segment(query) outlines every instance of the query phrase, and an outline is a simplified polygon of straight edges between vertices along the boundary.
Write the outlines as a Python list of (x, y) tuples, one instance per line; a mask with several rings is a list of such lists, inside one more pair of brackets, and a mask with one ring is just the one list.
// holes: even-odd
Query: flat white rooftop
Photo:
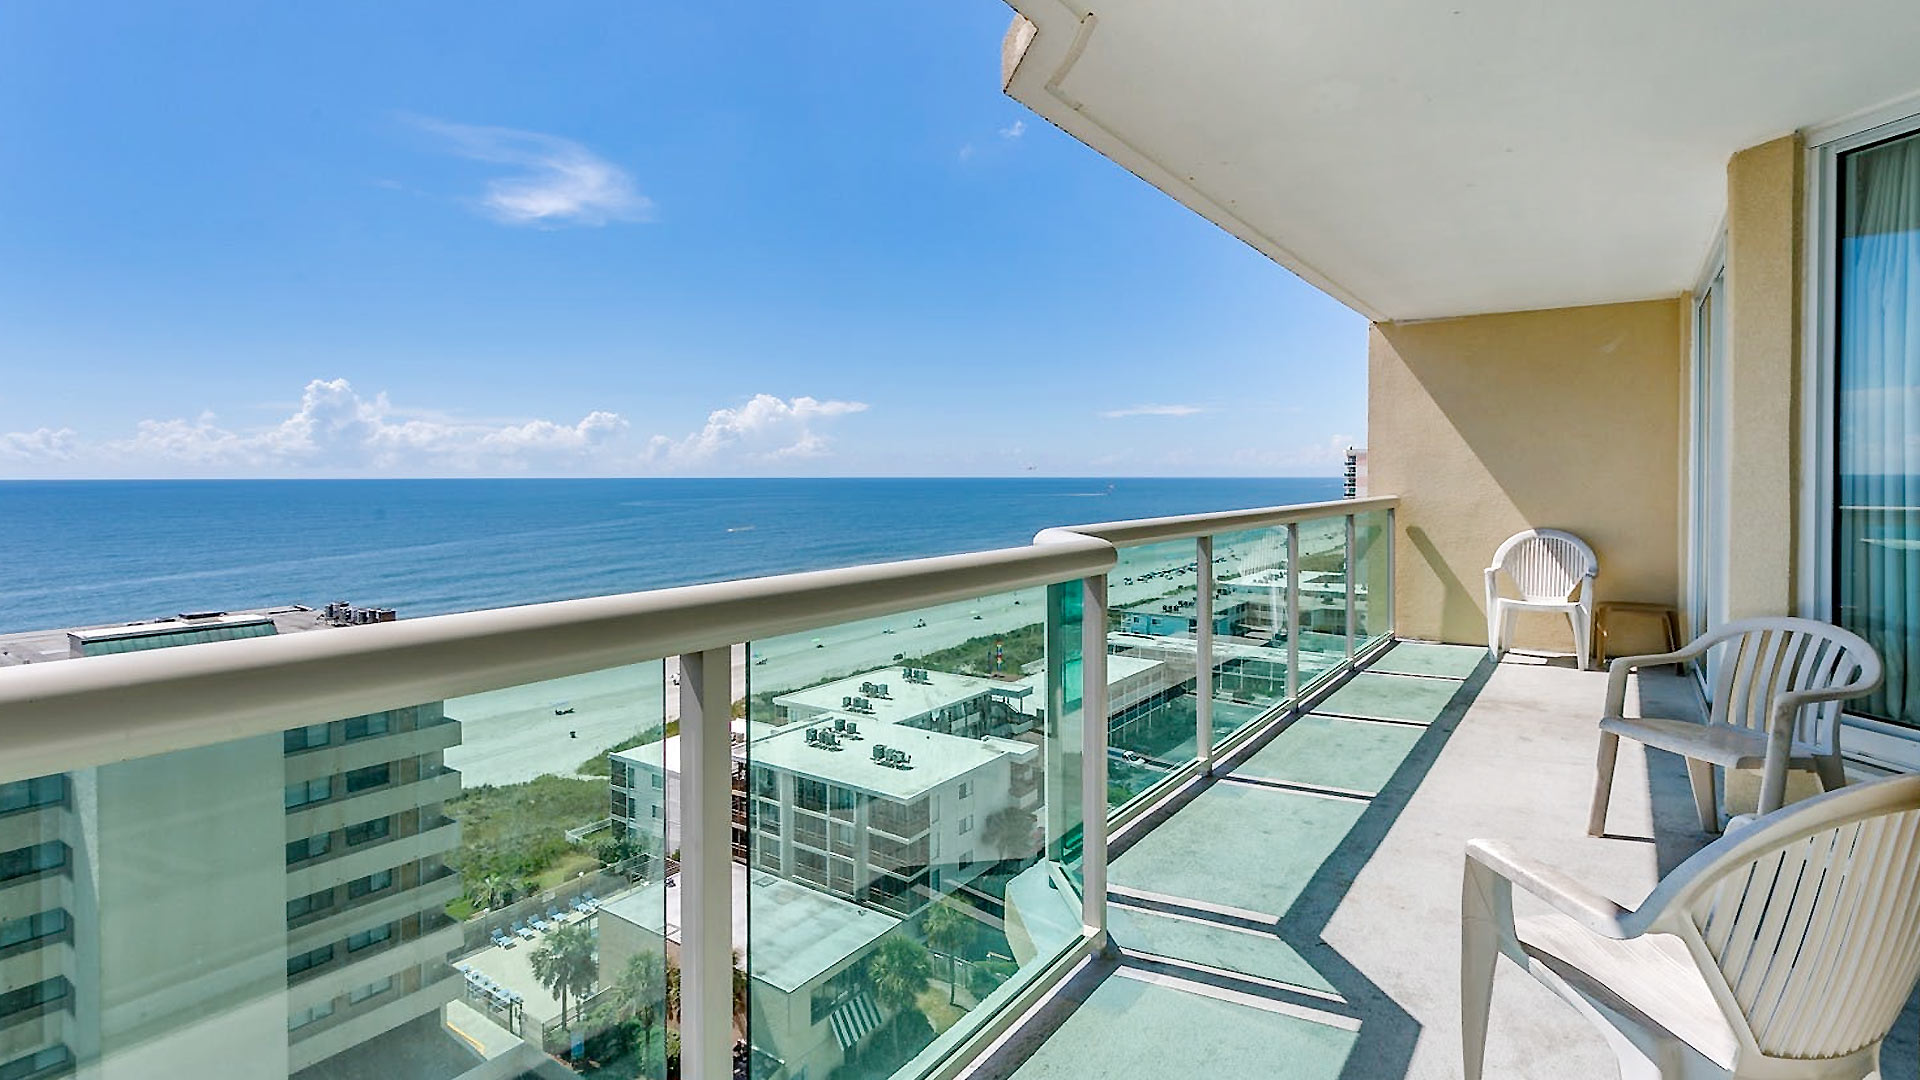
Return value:
[(324, 621), (321, 612), (304, 606), (288, 605), (277, 607), (211, 614), (204, 617), (185, 619), (175, 616), (81, 627), (44, 629), (0, 635), (0, 667), (73, 658), (72, 645), (147, 636), (180, 634), (185, 632), (227, 630), (270, 621), (275, 635), (332, 627)]
[[(805, 730), (814, 724), (791, 724), (772, 735), (757, 739), (749, 746), (749, 761), (900, 801), (909, 801), (1006, 756), (1024, 760), (1037, 755), (1040, 748), (1028, 743), (990, 737), (973, 739), (894, 724), (868, 725), (866, 717), (858, 717), (864, 740), (843, 740), (838, 752), (806, 743)], [(903, 769), (882, 765), (871, 758), (876, 744), (903, 751), (911, 756), (911, 767)]]
[(865, 952), (884, 935), (899, 925), (898, 919), (768, 874), (753, 874), (749, 889), (754, 934), (762, 940), (780, 942), (780, 947), (763, 949), (750, 954), (751, 976), (787, 993), (799, 990)]
[[(1164, 661), (1134, 655), (1108, 653), (1107, 662), (1107, 680), (1109, 688), (1117, 687), (1130, 680), (1164, 666)], [(1019, 682), (1027, 691), (1025, 711), (1031, 713), (1034, 708), (1045, 704), (1046, 672), (1040, 671), (1026, 677)], [(1161, 639), (1148, 637), (1156, 642)]]
[[(774, 697), (774, 704), (785, 707), (800, 706), (816, 710), (834, 710), (865, 722), (899, 723), (997, 691), (1008, 692), (1015, 685), (1000, 680), (938, 671), (925, 671), (925, 682), (910, 682), (902, 675), (902, 666), (894, 666), (847, 677)], [(844, 712), (844, 698), (864, 696), (871, 704), (873, 713)], [(861, 690), (861, 683), (886, 684), (889, 696), (881, 697)]]

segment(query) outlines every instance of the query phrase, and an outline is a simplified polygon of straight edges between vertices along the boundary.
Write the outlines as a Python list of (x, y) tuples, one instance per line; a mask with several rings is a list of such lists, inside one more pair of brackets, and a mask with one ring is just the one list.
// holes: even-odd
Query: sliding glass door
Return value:
[(1834, 620), (1866, 638), (1882, 654), (1888, 675), (1880, 691), (1850, 706), (1855, 713), (1904, 726), (1920, 726), (1920, 493), (1920, 132), (1845, 151), (1837, 160), (1835, 280), (1835, 473), (1832, 565)]
[(1727, 514), (1725, 333), (1721, 309), (1724, 292), (1724, 263), (1717, 265), (1697, 291), (1694, 305), (1691, 446), (1691, 483), (1688, 617), (1690, 637), (1696, 637), (1727, 619), (1726, 586), (1726, 522)]

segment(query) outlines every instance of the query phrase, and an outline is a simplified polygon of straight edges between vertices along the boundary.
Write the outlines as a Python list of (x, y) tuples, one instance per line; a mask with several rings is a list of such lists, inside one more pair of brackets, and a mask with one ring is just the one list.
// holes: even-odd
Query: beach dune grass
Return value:
[(679, 721), (675, 719), (666, 723), (665, 727), (651, 727), (633, 736), (603, 750), (598, 754), (582, 762), (576, 771), (583, 776), (610, 777), (609, 755), (634, 748), (677, 735), (679, 730)]
[(472, 787), (446, 803), (446, 813), (461, 824), (461, 844), (448, 858), (448, 864), (460, 873), (470, 892), (485, 877), (496, 874), (515, 882), (546, 888), (593, 864), (592, 856), (566, 841), (565, 830), (607, 817), (608, 798), (606, 781), (548, 775), (520, 784)]

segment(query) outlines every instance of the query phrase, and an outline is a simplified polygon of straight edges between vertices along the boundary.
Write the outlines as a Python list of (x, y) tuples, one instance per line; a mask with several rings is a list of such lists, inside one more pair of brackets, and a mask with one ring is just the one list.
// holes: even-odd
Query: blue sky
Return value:
[(1364, 321), (1028, 111), (998, 89), (999, 42), (1011, 12), (997, 0), (918, 4), (438, 4), (26, 3), (0, 5), (0, 476), (605, 475), (1304, 475), (1336, 472), (1340, 447), (1364, 439)]

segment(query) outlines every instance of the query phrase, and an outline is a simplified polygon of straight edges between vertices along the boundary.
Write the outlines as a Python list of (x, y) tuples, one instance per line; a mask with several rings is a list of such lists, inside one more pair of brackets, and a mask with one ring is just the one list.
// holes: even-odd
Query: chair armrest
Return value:
[[(1500, 892), (1510, 894), (1511, 886), (1516, 885), (1598, 935), (1614, 939), (1637, 937), (1640, 928), (1628, 925), (1628, 920), (1635, 912), (1591, 890), (1573, 878), (1553, 868), (1524, 861), (1502, 842), (1476, 839), (1468, 842), (1466, 852), (1468, 888), (1491, 885)], [(1482, 913), (1511, 921), (1510, 901), (1496, 900), (1490, 910)]]
[(1706, 651), (1710, 644), (1696, 641), (1675, 651), (1662, 654), (1651, 654), (1616, 658), (1609, 664), (1609, 677), (1605, 708), (1605, 716), (1623, 716), (1627, 675), (1642, 667), (1674, 664), (1693, 659)]

